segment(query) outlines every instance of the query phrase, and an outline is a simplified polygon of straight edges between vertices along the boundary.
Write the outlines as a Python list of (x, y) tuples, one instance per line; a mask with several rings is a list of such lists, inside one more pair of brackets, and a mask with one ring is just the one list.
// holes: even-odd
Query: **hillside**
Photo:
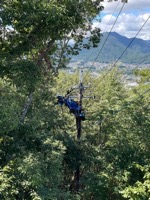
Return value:
[[(112, 32), (109, 37), (105, 45), (100, 54), (97, 58), (97, 56), (108, 34), (109, 33), (104, 33), (101, 39), (101, 41), (98, 47), (97, 48), (93, 48), (89, 50), (83, 49), (79, 54), (79, 55), (73, 57), (72, 61), (85, 61), (85, 60), (90, 62), (96, 59), (96, 58), (98, 59), (95, 61), (102, 63), (108, 63), (114, 61), (119, 58), (122, 53), (125, 50), (132, 40), (132, 38), (128, 38), (119, 34), (115, 32)], [(137, 64), (141, 62), (146, 56), (146, 55), (150, 54), (150, 42), (148, 41), (137, 38), (136, 38), (129, 47), (127, 51), (125, 53), (121, 58), (120, 61), (124, 63), (135, 64)], [(143, 63), (148, 64), (150, 63), (150, 57)]]

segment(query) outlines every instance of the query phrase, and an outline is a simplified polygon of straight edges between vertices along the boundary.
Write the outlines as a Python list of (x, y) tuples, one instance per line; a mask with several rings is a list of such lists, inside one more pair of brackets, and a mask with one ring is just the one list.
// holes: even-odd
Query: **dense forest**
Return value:
[[(0, 199), (5, 200), (125, 200), (148, 200), (150, 195), (150, 137), (149, 133), (150, 127), (150, 89), (149, 85), (150, 73), (149, 69), (138, 70), (134, 72), (137, 79), (138, 85), (130, 89), (123, 80), (122, 71), (115, 66), (105, 77), (105, 71), (96, 77), (86, 71), (83, 80), (84, 85), (90, 86), (84, 91), (84, 96), (94, 96), (94, 98), (83, 98), (83, 107), (86, 119), (82, 123), (81, 139), (77, 139), (76, 121), (74, 114), (70, 113), (67, 107), (59, 105), (56, 96), (65, 95), (67, 91), (79, 84), (79, 73), (69, 74), (64, 70), (60, 70), (68, 63), (70, 55), (76, 54), (82, 46), (82, 42), (87, 31), (91, 32), (88, 43), (83, 46), (88, 49), (93, 48), (100, 42), (100, 29), (92, 29), (91, 25), (93, 20), (103, 8), (98, 0), (75, 1), (62, 0), (61, 5), (59, 0), (48, 1), (44, 0), (23, 1), (15, 0), (10, 1), (2, 0), (0, 4), (0, 40), (0, 120)], [(80, 178), (78, 191), (76, 187), (76, 171), (80, 166)], [(69, 95), (74, 95), (79, 92), (75, 90)], [(74, 45), (69, 43), (70, 39), (74, 39)]]
[[(140, 76), (139, 85), (129, 90), (121, 81), (121, 74), (115, 69), (106, 79), (101, 82), (96, 78), (98, 85), (95, 89), (91, 87), (96, 84), (93, 79), (88, 77), (85, 81), (94, 83), (90, 87), (95, 95), (95, 99), (84, 99), (83, 106), (85, 110), (86, 120), (82, 122), (82, 134), (80, 144), (76, 138), (76, 127), (74, 115), (69, 113), (68, 109), (64, 106), (61, 108), (57, 103), (56, 94), (64, 94), (74, 83), (78, 83), (78, 74), (69, 75), (65, 73), (60, 73), (58, 78), (53, 78), (49, 81), (46, 79), (39, 83), (34, 93), (33, 99), (25, 119), (24, 123), (20, 123), (20, 114), (25, 101), (26, 101), (26, 96), (14, 86), (10, 85), (6, 80), (1, 80), (1, 162), (1, 185), (0, 190), (2, 199), (97, 199), (108, 200), (115, 199), (130, 199), (139, 200), (143, 199), (148, 200), (149, 195), (150, 179), (149, 165), (150, 157), (150, 141), (149, 130), (150, 126), (149, 101), (148, 85), (146, 84), (149, 77), (148, 72), (140, 72)], [(76, 194), (74, 178), (76, 169), (78, 162), (80, 162), (81, 173), (80, 188), (79, 193)], [(88, 95), (88, 88), (86, 92)]]

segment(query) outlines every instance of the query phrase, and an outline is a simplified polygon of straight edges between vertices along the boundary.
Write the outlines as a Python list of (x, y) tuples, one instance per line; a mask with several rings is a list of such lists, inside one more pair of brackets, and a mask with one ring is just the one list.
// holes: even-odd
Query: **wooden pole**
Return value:
[[(80, 155), (78, 155), (77, 166), (76, 172), (75, 175), (76, 187), (76, 191), (78, 192), (80, 188), (80, 163), (81, 165), (80, 160)], [(81, 69), (80, 73), (80, 77), (79, 80), (80, 78), (79, 82), (80, 80), (79, 85), (79, 92), (78, 103), (80, 104), (81, 108), (82, 111), (82, 104), (83, 92), (84, 86), (83, 88), (83, 84), (82, 80), (83, 82), (82, 74), (83, 76), (83, 72)], [(80, 146), (81, 131), (81, 125), (82, 127), (81, 119), (79, 115), (79, 112), (77, 116), (76, 117), (77, 136), (77, 139), (79, 143)]]

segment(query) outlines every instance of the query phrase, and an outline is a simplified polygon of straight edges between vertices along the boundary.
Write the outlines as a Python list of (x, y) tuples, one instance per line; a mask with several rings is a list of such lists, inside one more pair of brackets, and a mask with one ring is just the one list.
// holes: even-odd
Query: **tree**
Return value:
[[(0, 29), (0, 42), (1, 54), (0, 66), (1, 88), (1, 112), (2, 116), (1, 125), (1, 136), (0, 140), (1, 144), (1, 174), (0, 178), (1, 186), (1, 199), (76, 199), (77, 195), (71, 195), (68, 189), (66, 192), (64, 185), (61, 187), (63, 176), (61, 167), (65, 148), (61, 142), (54, 136), (57, 132), (61, 133), (62, 122), (53, 102), (53, 93), (51, 88), (53, 84), (53, 72), (55, 72), (55, 68), (60, 68), (65, 65), (71, 54), (77, 54), (81, 47), (89, 48), (99, 42), (100, 34), (100, 30), (96, 28), (92, 29), (92, 21), (103, 8), (100, 4), (100, 0), (94, 1), (55, 1), (21, 1), (17, 0), (9, 1), (4, 0), (0, 2), (0, 20), (1, 24)], [(88, 34), (91, 36), (83, 44), (84, 37)], [(73, 44), (69, 43), (72, 38)]]
[[(1, 58), (0, 65), (1, 69), (0, 74), (2, 78), (7, 77), (7, 81), (11, 82), (17, 86), (17, 89), (21, 88), (21, 90), (25, 89), (29, 102), (32, 102), (32, 94), (35, 89), (36, 85), (44, 76), (48, 76), (48, 71), (57, 69), (65, 65), (68, 59), (70, 54), (77, 54), (83, 44), (86, 49), (99, 42), (100, 34), (100, 29), (92, 27), (92, 21), (99, 13), (103, 8), (100, 4), (101, 0), (91, 1), (92, 0), (84, 1), (55, 1), (57, 0), (50, 1), (44, 0), (46, 1), (19, 1), (14, 0), (10, 2), (5, 0), (0, 2), (1, 11), (0, 9), (1, 21), (1, 35), (0, 48), (2, 49), (1, 54), (2, 60)], [(86, 43), (82, 44), (87, 32), (90, 36)], [(25, 102), (24, 110), (26, 114), (28, 108)], [(74, 42), (74, 44), (70, 43), (71, 38)], [(21, 121), (25, 121), (23, 117)]]
[[(11, 59), (16, 60), (16, 56), (20, 60), (25, 60), (31, 61), (37, 65), (41, 67), (45, 63), (47, 68), (50, 69), (56, 65), (56, 67), (60, 67), (60, 66), (66, 58), (68, 54), (78, 53), (79, 47), (82, 43), (84, 38), (87, 34), (89, 31), (91, 35), (89, 38), (88, 43), (83, 45), (86, 47), (93, 43), (93, 44), (99, 42), (100, 30), (96, 28), (94, 30), (92, 27), (92, 21), (99, 13), (103, 8), (100, 4), (101, 0), (94, 1), (94, 2), (90, 0), (86, 1), (51, 1), (22, 1), (24, 2), (16, 1), (11, 1), (11, 3), (7, 1), (3, 0), (1, 3), (1, 45), (2, 51), (1, 53), (5, 58), (9, 56)], [(69, 44), (70, 39), (74, 40), (74, 44)]]
[[(56, 98), (57, 93), (65, 95), (67, 90), (76, 83), (78, 84), (78, 79), (77, 74), (60, 73), (57, 79), (51, 75), (50, 80), (45, 79), (37, 84), (34, 93), (34, 97), (23, 124), (19, 124), (20, 113), (26, 97), (13, 86), (9, 85), (4, 79), (0, 84), (1, 92), (2, 117), (0, 122), (1, 134), (1, 174), (0, 178), (1, 184), (1, 199), (88, 199), (99, 199), (108, 200), (117, 199), (121, 200), (130, 199), (146, 199), (149, 195), (147, 191), (149, 187), (149, 136), (149, 93), (141, 94), (148, 89), (147, 78), (136, 87), (130, 90), (121, 82), (122, 78), (120, 72), (115, 69), (106, 78), (101, 81), (101, 76), (95, 80), (94, 77), (87, 77), (85, 82), (91, 82), (91, 86), (95, 95), (95, 100), (84, 100), (83, 105), (86, 115), (86, 119), (83, 123), (82, 135), (80, 145), (76, 139), (76, 128), (74, 115), (69, 113), (69, 110), (65, 106), (62, 108), (56, 104)], [(81, 186), (78, 195), (75, 191), (75, 184), (74, 175), (78, 161), (80, 161), (81, 171)]]
[[(79, 154), (81, 165), (81, 192), (80, 194), (82, 199), (104, 199), (108, 200), (115, 199), (123, 200), (128, 199), (146, 199), (149, 195), (148, 191), (149, 185), (148, 177), (149, 177), (148, 167), (149, 159), (149, 139), (148, 135), (149, 131), (149, 94), (148, 92), (143, 95), (141, 95), (144, 91), (148, 89), (148, 84), (142, 83), (137, 87), (133, 88), (133, 90), (129, 90), (126, 85), (123, 84), (121, 74), (115, 68), (105, 79), (101, 80), (101, 76), (95, 80), (95, 78), (86, 78), (87, 83), (92, 82), (91, 86), (95, 95), (95, 100), (84, 100), (83, 104), (83, 108), (85, 108), (86, 120), (83, 125), (81, 141), (79, 147), (74, 138), (75, 130), (74, 126), (75, 122), (71, 116), (67, 119), (68, 123), (65, 123), (66, 131), (65, 137), (62, 137), (61, 140), (66, 148), (65, 160), (64, 160), (67, 177), (66, 182), (73, 187), (73, 171), (75, 171), (77, 157)], [(60, 76), (58, 87), (62, 93), (60, 94), (65, 94), (69, 84), (72, 85), (71, 81), (73, 80), (73, 83), (78, 82), (77, 78), (73, 75), (69, 76), (65, 75), (64, 79)], [(63, 118), (68, 111), (64, 106), (63, 113)], [(65, 84), (66, 80), (68, 80), (67, 84)], [(63, 88), (63, 82), (65, 85)]]

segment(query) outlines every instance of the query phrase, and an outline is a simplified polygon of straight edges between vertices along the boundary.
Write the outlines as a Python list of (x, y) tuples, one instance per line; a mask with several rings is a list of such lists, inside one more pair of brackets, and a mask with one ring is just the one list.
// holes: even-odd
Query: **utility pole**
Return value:
[[(76, 116), (76, 121), (77, 135), (77, 139), (79, 147), (80, 147), (81, 144), (80, 143), (81, 134), (82, 130), (82, 120), (80, 115), (82, 112), (82, 99), (85, 98), (95, 98), (91, 96), (89, 96), (83, 97), (83, 93), (86, 87), (87, 88), (90, 86), (84, 86), (83, 83), (83, 69), (80, 69), (79, 80), (79, 85), (78, 90), (79, 88), (78, 99), (78, 103), (80, 107), (79, 111), (77, 112), (79, 112)], [(80, 188), (80, 168), (81, 162), (80, 158), (81, 160), (80, 151), (79, 154), (77, 156), (77, 166), (75, 174), (75, 188), (76, 192), (78, 192)]]
[[(81, 142), (80, 144), (80, 142), (82, 127), (82, 120), (84, 120), (84, 113), (82, 107), (82, 99), (85, 98), (93, 98), (94, 100), (95, 96), (89, 96), (83, 97), (83, 93), (86, 87), (87, 88), (90, 86), (84, 86), (83, 83), (83, 69), (80, 69), (79, 79), (79, 83), (78, 87), (75, 87), (71, 89), (71, 90), (67, 92), (68, 96), (69, 96), (69, 93), (74, 89), (78, 89), (79, 91), (77, 97), (76, 95), (74, 96), (70, 96), (70, 97), (74, 98), (78, 98), (78, 106), (80, 107), (76, 112), (75, 116), (76, 120), (77, 137), (78, 144), (80, 149)], [(74, 187), (76, 192), (78, 192), (80, 188), (80, 171), (81, 161), (80, 150), (77, 156), (77, 160), (76, 165), (77, 163), (76, 170), (74, 176)]]
[[(82, 105), (83, 91), (84, 90), (83, 83), (83, 71), (81, 68), (80, 72), (79, 85), (79, 89), (78, 102), (81, 107), (81, 111), (82, 109)], [(77, 139), (80, 140), (81, 134), (81, 117), (80, 119), (79, 114), (76, 118), (77, 132)]]
[[(81, 68), (80, 72), (79, 81), (79, 91), (78, 98), (78, 102), (81, 107), (81, 111), (82, 109), (82, 104), (83, 92), (84, 88), (83, 83), (83, 71)], [(80, 155), (78, 155), (77, 166), (77, 168), (75, 174), (75, 184), (76, 190), (78, 193), (80, 186)], [(81, 129), (81, 119), (79, 115), (79, 112), (77, 116), (76, 117), (77, 136), (77, 139), (79, 143), (80, 146)]]

